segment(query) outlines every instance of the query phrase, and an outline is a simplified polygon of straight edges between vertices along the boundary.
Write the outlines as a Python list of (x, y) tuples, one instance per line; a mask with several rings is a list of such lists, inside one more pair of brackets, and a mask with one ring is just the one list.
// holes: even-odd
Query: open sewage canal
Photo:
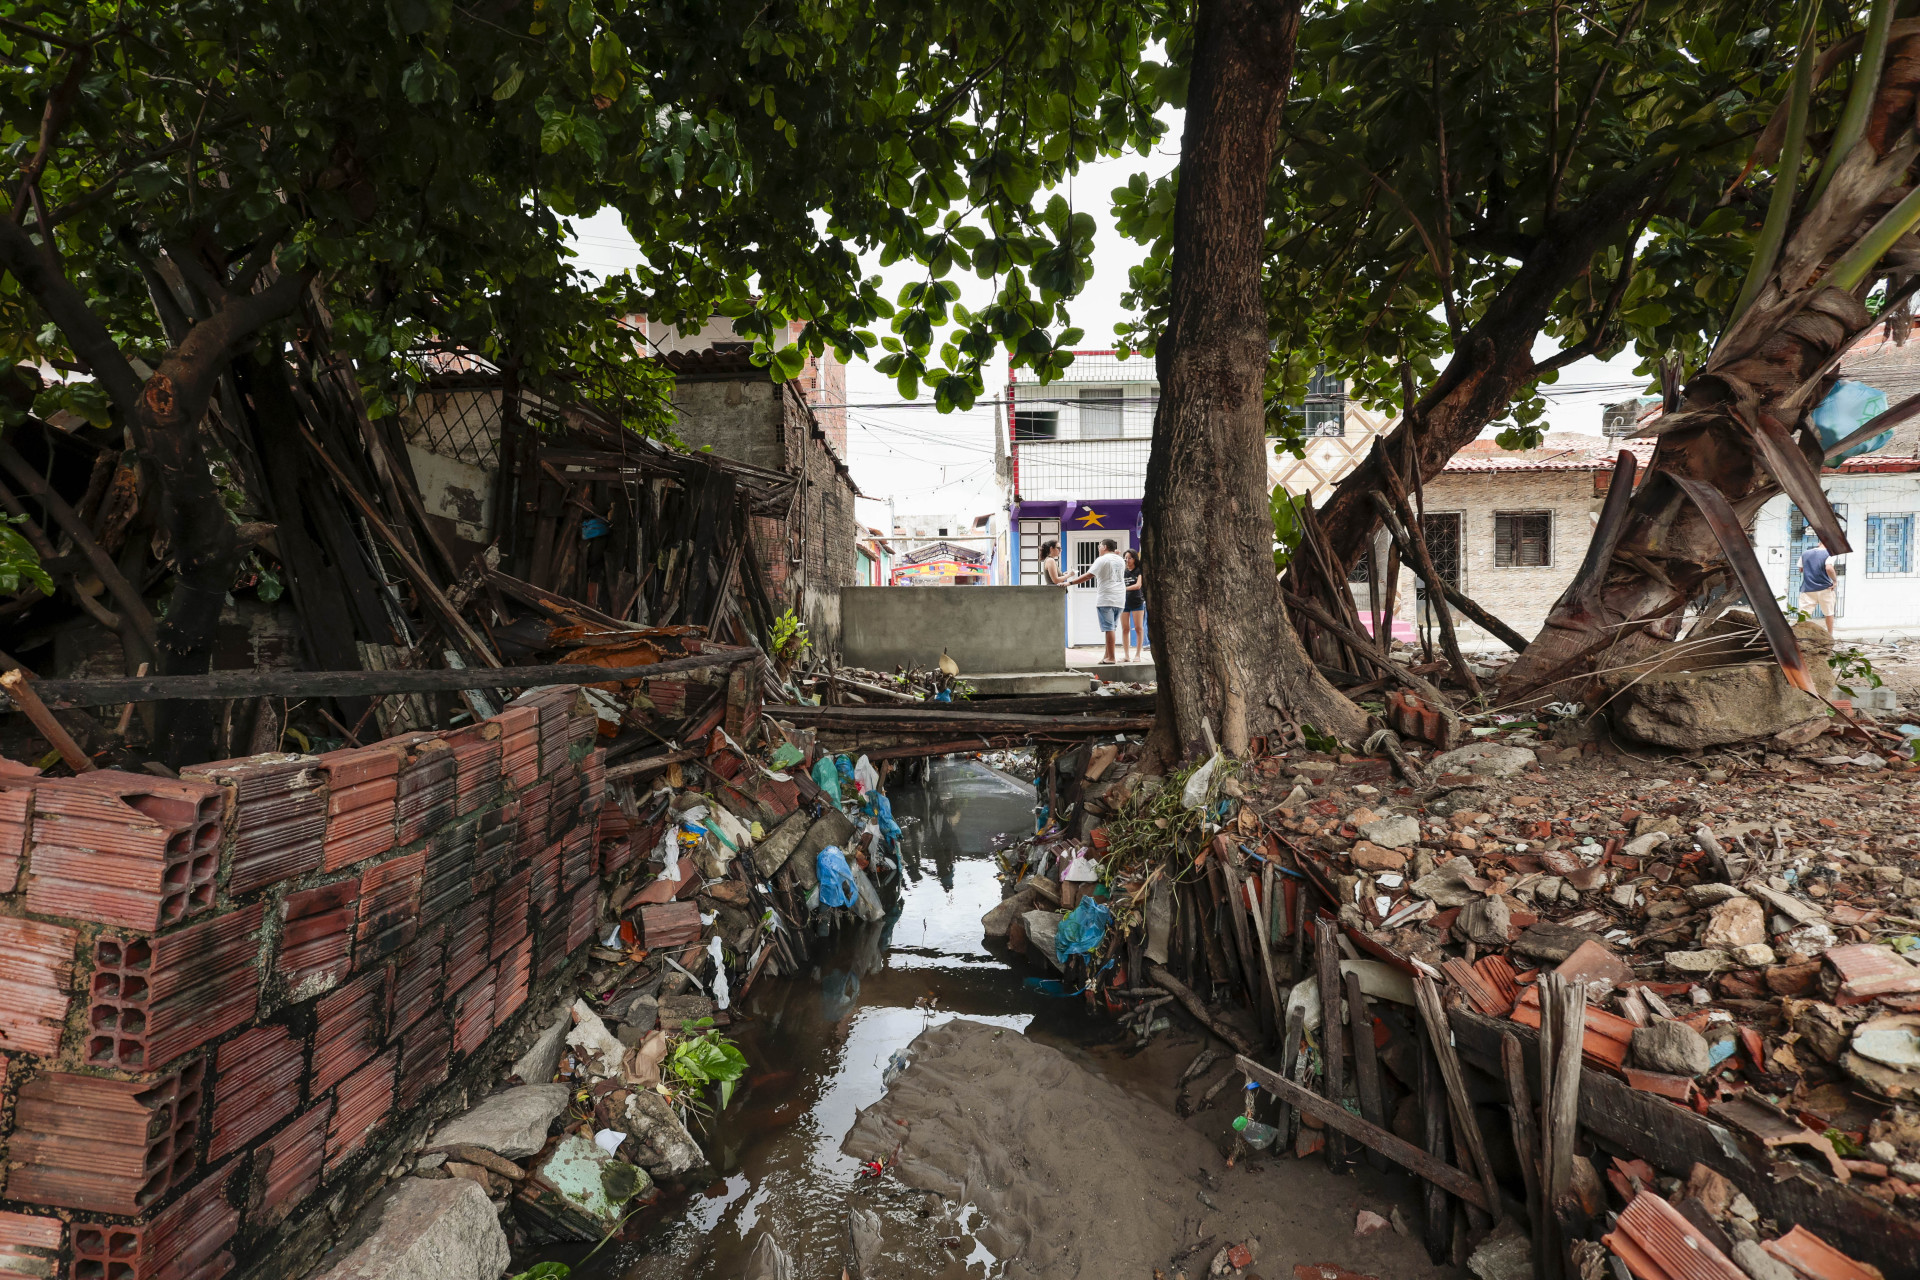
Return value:
[[(663, 1198), (591, 1258), (585, 1246), (550, 1248), (521, 1263), (550, 1258), (572, 1263), (575, 1280), (833, 1280), (851, 1261), (854, 1275), (955, 1280), (1016, 1277), (1203, 1275), (1220, 1248), (1268, 1232), (1266, 1276), (1291, 1276), (1293, 1261), (1327, 1262), (1406, 1280), (1459, 1273), (1432, 1268), (1412, 1237), (1353, 1238), (1356, 1210), (1415, 1212), (1409, 1182), (1361, 1170), (1357, 1178), (1332, 1178), (1320, 1162), (1264, 1157), (1231, 1170), (1219, 1156), (1236, 1099), (1183, 1123), (1172, 1112), (1179, 1074), (1210, 1039), (1180, 1020), (1142, 1046), (1082, 999), (1048, 994), (1037, 984), (1052, 971), (988, 951), (979, 920), (1002, 897), (992, 850), (1033, 827), (1034, 787), (974, 759), (931, 760), (926, 783), (892, 789), (908, 884), (886, 921), (842, 928), (807, 974), (757, 983), (729, 1030), (752, 1066), (730, 1106), (695, 1131), (717, 1173), (700, 1191)], [(949, 1163), (960, 1164), (943, 1196), (929, 1195), (911, 1167), (863, 1177), (861, 1159), (841, 1149), (863, 1111), (886, 1097), (889, 1064), (925, 1031), (958, 1018), (996, 1030), (960, 1025), (932, 1048), (940, 1066), (972, 1079), (939, 1078), (912, 1123), (929, 1127), (953, 1114), (989, 1113), (1002, 1132), (967, 1131)], [(1190, 1086), (1193, 1097), (1221, 1075), (1230, 1053)], [(871, 1224), (863, 1269), (857, 1223)], [(766, 1249), (769, 1239), (792, 1261), (790, 1272)], [(864, 1128), (908, 1123), (876, 1116)], [(974, 1186), (1002, 1188), (1002, 1195), (973, 1195)]]

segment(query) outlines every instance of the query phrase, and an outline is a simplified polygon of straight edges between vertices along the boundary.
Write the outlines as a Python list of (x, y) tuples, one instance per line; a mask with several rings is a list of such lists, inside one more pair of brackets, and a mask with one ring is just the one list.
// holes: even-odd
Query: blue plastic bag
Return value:
[(851, 907), (858, 901), (858, 890), (849, 864), (842, 850), (836, 846), (829, 845), (819, 852), (816, 865), (819, 884), (819, 901), (823, 907)]
[(876, 791), (869, 794), (868, 799), (882, 835), (890, 849), (899, 839), (903, 831), (893, 816), (889, 799), (885, 794)]
[(1056, 935), (1056, 958), (1063, 966), (1074, 955), (1091, 955), (1101, 944), (1112, 920), (1112, 913), (1105, 904), (1091, 898), (1083, 898), (1061, 922)]
[[(1810, 415), (1810, 420), (1817, 432), (1822, 448), (1829, 448), (1889, 408), (1886, 394), (1864, 382), (1842, 379), (1836, 383)], [(1836, 465), (1848, 458), (1872, 452), (1883, 447), (1892, 439), (1893, 432), (1891, 428), (1829, 460), (1827, 465)]]

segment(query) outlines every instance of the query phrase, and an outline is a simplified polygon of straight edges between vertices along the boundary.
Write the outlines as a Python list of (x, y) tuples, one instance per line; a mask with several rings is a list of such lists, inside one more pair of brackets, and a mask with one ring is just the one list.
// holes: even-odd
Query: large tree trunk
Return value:
[[(1641, 660), (1676, 638), (1682, 610), (1722, 584), (1748, 597), (1782, 666), (1804, 687), (1804, 664), (1746, 537), (1745, 526), (1768, 499), (1786, 490), (1835, 555), (1849, 548), (1818, 481), (1824, 452), (1809, 425), (1797, 441), (1790, 437), (1831, 386), (1840, 356), (1874, 321), (1863, 302), (1880, 271), (1894, 271), (1896, 286), (1920, 267), (1920, 246), (1911, 230), (1920, 211), (1911, 195), (1920, 148), (1912, 107), (1920, 92), (1920, 37), (1895, 42), (1875, 94), (1866, 133), (1838, 162), (1825, 192), (1800, 214), (1776, 259), (1755, 264), (1760, 276), (1753, 301), (1722, 336), (1706, 366), (1686, 386), (1679, 408), (1655, 424), (1660, 437), (1645, 480), (1611, 525), (1604, 515), (1586, 564), (1556, 603), (1541, 634), (1504, 676), (1503, 697), (1567, 696), (1568, 681), (1582, 680), (1604, 652), (1608, 668)], [(1780, 182), (1797, 184), (1797, 166), (1786, 166)], [(1719, 511), (1720, 533), (1708, 518)]]
[(1300, 0), (1201, 0), (1197, 12), (1173, 238), (1169, 317), (1156, 354), (1161, 397), (1146, 477), (1143, 548), (1153, 595), (1158, 712), (1154, 741), (1161, 759), (1174, 760), (1200, 747), (1208, 724), (1226, 750), (1242, 754), (1254, 736), (1279, 735), (1295, 719), (1347, 740), (1362, 733), (1366, 717), (1319, 676), (1288, 623), (1272, 561), (1263, 388), (1269, 355), (1266, 315), (1261, 295), (1265, 204), (1274, 144), (1290, 79), (1300, 12)]

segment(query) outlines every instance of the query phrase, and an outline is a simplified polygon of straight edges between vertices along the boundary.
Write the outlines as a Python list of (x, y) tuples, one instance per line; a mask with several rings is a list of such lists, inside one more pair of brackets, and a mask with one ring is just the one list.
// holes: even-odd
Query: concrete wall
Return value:
[(684, 377), (677, 380), (673, 396), (677, 416), (673, 428), (684, 442), (695, 450), (708, 446), (716, 455), (774, 470), (784, 470), (788, 462), (782, 440), (782, 400), (779, 388), (763, 376), (757, 379), (698, 380)]
[(959, 665), (962, 674), (1061, 670), (1064, 660), (1063, 627), (1064, 588), (1028, 586), (1007, 587), (977, 586), (936, 588), (846, 587), (839, 591), (843, 658), (849, 664), (890, 671), (899, 662), (926, 668), (936, 665), (943, 648)]
[[(1843, 516), (1853, 552), (1836, 560), (1844, 582), (1835, 634), (1858, 639), (1897, 639), (1920, 631), (1920, 547), (1911, 552), (1908, 572), (1868, 572), (1868, 517), (1876, 515), (1912, 515), (1920, 527), (1920, 473), (1872, 473), (1853, 475), (1823, 475), (1822, 488)], [(1789, 597), (1799, 575), (1790, 543), (1790, 500), (1780, 495), (1763, 506), (1751, 526), (1751, 537), (1776, 597), (1797, 606), (1797, 595)]]
[[(1572, 579), (1586, 553), (1601, 500), (1594, 495), (1591, 470), (1547, 472), (1447, 473), (1424, 485), (1425, 511), (1430, 514), (1459, 513), (1462, 525), (1460, 588), (1472, 599), (1528, 638), (1537, 634), (1554, 602)], [(1500, 566), (1495, 563), (1495, 514), (1503, 513), (1549, 511), (1552, 517), (1550, 564), (1543, 566)], [(1463, 648), (1477, 650), (1504, 650), (1502, 643), (1455, 611), (1454, 620)], [(1396, 596), (1396, 616), (1419, 624), (1414, 592), (1417, 579), (1410, 569), (1404, 569)], [(1364, 584), (1355, 588), (1355, 598), (1364, 613), (1367, 598)]]

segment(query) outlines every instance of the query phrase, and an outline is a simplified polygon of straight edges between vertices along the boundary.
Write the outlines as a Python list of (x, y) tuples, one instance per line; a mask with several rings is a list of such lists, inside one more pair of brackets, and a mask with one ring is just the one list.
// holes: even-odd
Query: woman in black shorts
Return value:
[(1123, 651), (1132, 643), (1131, 658), (1136, 661), (1141, 660), (1146, 643), (1146, 625), (1144, 595), (1142, 585), (1143, 575), (1137, 552), (1130, 549), (1123, 554), (1126, 567), (1124, 613), (1121, 637)]

